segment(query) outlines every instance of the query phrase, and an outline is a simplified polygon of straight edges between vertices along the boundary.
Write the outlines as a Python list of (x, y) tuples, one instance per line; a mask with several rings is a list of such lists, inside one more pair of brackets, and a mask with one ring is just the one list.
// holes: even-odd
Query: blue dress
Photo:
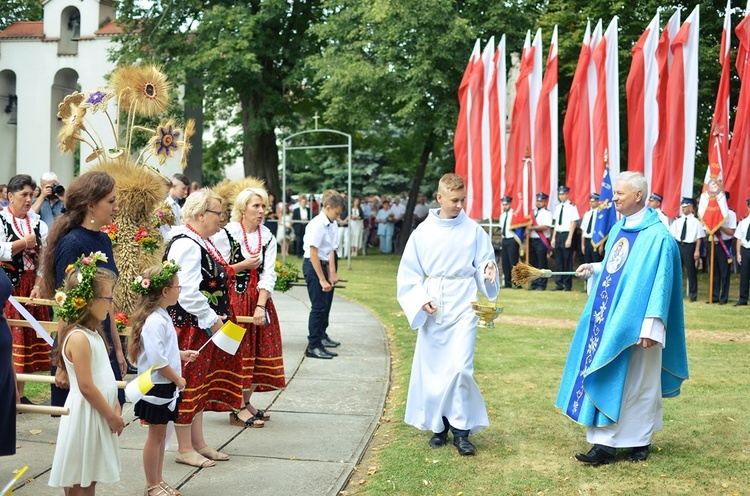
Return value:
[[(107, 263), (98, 263), (99, 267), (108, 269), (119, 275), (115, 262), (110, 238), (106, 234), (99, 231), (93, 231), (77, 225), (61, 238), (55, 247), (55, 265), (56, 287), (58, 288), (64, 285), (67, 266), (74, 263), (80, 256), (99, 251), (103, 253), (108, 259)], [(111, 337), (109, 316), (103, 322), (104, 332), (110, 352), (110, 361), (116, 380), (123, 380), (116, 358)], [(68, 391), (58, 388), (52, 383), (51, 390), (51, 405), (56, 406), (64, 406)], [(125, 402), (124, 390), (119, 390), (118, 395), (121, 405)], [(51, 370), (52, 375), (56, 374), (54, 365)]]
[[(4, 316), (0, 316), (0, 456), (14, 455), (16, 451), (16, 397), (12, 363), (12, 338), (10, 330)], [(12, 289), (11, 283), (4, 271), (0, 268), (0, 312), (4, 308)]]

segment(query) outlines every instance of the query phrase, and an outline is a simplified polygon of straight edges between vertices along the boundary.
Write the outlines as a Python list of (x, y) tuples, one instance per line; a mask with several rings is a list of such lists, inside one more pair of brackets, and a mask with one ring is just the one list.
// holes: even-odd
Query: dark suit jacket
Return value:
[[(295, 235), (299, 240), (304, 235), (307, 225), (306, 223), (297, 223), (293, 223), (293, 227)], [(292, 220), (297, 221), (301, 220), (300, 206), (299, 206), (293, 210), (292, 215)], [(307, 213), (307, 217), (308, 223), (312, 218), (312, 214), (310, 206), (306, 207)]]

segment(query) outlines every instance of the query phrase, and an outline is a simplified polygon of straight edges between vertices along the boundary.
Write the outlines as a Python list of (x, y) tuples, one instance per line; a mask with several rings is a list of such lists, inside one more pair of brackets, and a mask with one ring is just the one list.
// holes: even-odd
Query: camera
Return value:
[(49, 186), (53, 195), (60, 197), (60, 196), (64, 196), (65, 190), (65, 188), (61, 185), (57, 183), (54, 183)]

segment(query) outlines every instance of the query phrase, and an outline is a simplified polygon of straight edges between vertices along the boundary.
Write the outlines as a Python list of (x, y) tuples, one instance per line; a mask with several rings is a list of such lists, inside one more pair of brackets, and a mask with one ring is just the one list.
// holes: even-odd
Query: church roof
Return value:
[(106, 36), (118, 34), (122, 34), (122, 29), (112, 20), (108, 20), (105, 24), (100, 27), (94, 34), (98, 36)]
[(1, 32), (0, 33), (0, 39), (19, 39), (44, 38), (44, 30), (43, 21), (19, 21), (13, 23)]

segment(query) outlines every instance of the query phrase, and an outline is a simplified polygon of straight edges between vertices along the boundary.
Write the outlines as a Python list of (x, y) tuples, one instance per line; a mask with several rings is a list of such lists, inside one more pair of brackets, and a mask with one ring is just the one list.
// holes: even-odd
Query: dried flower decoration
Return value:
[(85, 97), (82, 93), (76, 91), (64, 97), (63, 101), (58, 105), (58, 110), (57, 115), (58, 119), (64, 120), (68, 120), (72, 115), (72, 111), (71, 106), (73, 105), (78, 106), (84, 101)]
[(106, 110), (108, 105), (108, 100), (114, 96), (114, 93), (105, 91), (99, 88), (98, 89), (88, 94), (80, 105), (81, 108), (87, 109), (91, 109), (93, 113)]
[(192, 148), (190, 141), (192, 137), (195, 133), (195, 119), (188, 119), (185, 126), (182, 144), (182, 153), (180, 163), (182, 170), (185, 170), (187, 163), (187, 158), (189, 153)]
[(166, 159), (174, 155), (174, 152), (178, 150), (178, 140), (182, 134), (180, 130), (176, 129), (172, 120), (169, 120), (168, 122), (157, 127), (156, 133), (149, 142), (152, 154), (155, 155), (160, 165), (164, 163)]

